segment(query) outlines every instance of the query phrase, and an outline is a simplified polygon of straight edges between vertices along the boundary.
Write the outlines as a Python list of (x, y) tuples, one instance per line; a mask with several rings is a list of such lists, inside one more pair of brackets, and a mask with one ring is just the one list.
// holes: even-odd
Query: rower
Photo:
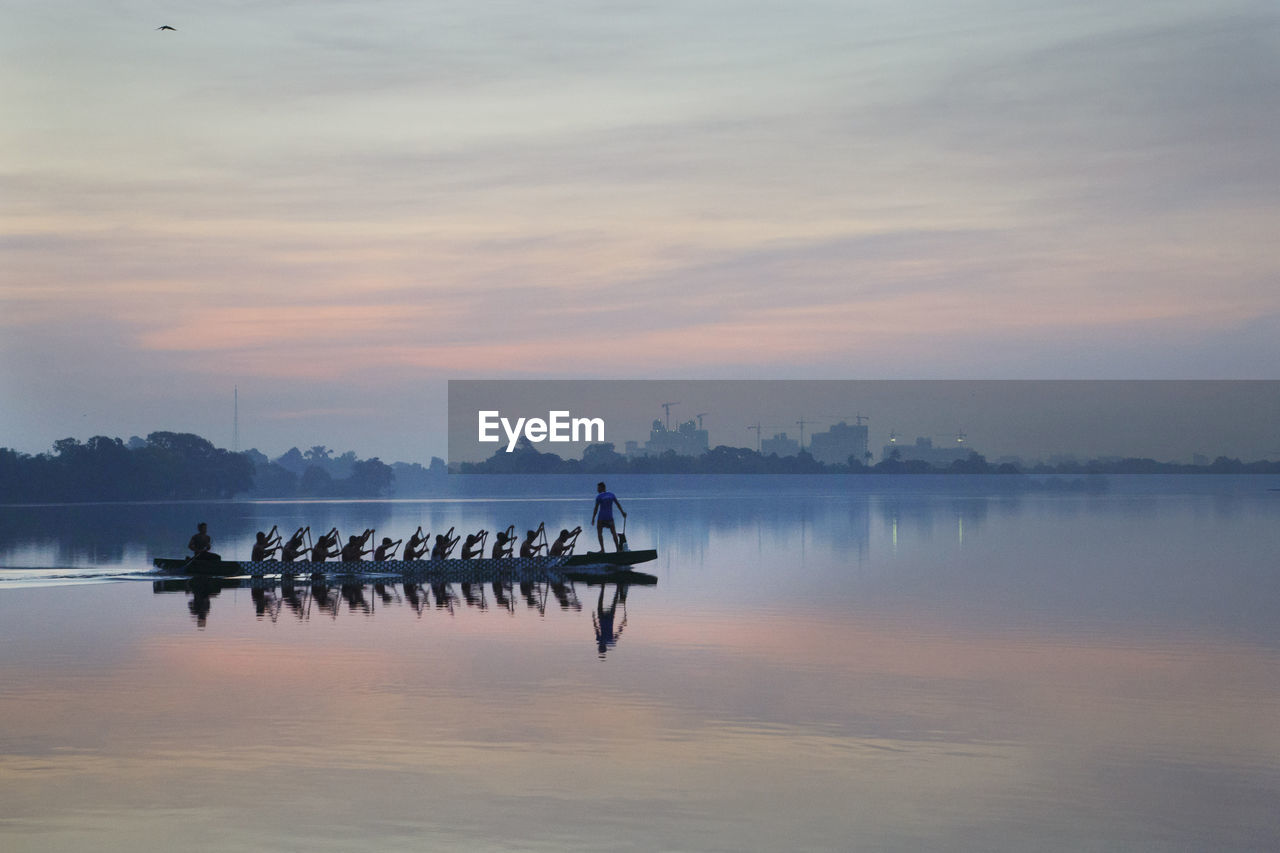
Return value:
[(405, 546), (403, 557), (404, 561), (415, 561), (420, 559), (427, 553), (429, 546), (428, 544), (429, 536), (424, 534), (420, 524), (417, 529), (410, 537)]
[(498, 531), (495, 535), (495, 544), (491, 554), (494, 559), (510, 558), (514, 549), (514, 543), (518, 538), (516, 534), (514, 525), (510, 525), (505, 531)]
[(366, 550), (362, 548), (362, 544), (361, 537), (350, 535), (347, 544), (341, 549), (340, 554), (341, 561), (345, 563), (362, 561), (364, 556), (372, 553), (373, 548)]
[(281, 545), (281, 539), (278, 532), (277, 526), (273, 525), (269, 533), (257, 532), (255, 544), (251, 553), (251, 562), (261, 562), (272, 558)]
[(531, 530), (527, 531), (525, 539), (522, 543), (520, 549), (520, 557), (525, 558), (540, 556), (540, 552), (547, 546), (545, 542), (535, 544), (535, 540), (545, 531), (545, 522), (540, 524), (536, 530)]
[(488, 534), (488, 530), (482, 529), (474, 534), (470, 534), (466, 537), (461, 555), (463, 559), (471, 559), (477, 557), (482, 556), (484, 548), (484, 543)]
[(339, 556), (341, 552), (337, 544), (339, 536), (337, 528), (335, 527), (327, 533), (318, 538), (311, 550), (311, 562), (323, 562), (332, 557)]
[(397, 540), (393, 542), (389, 537), (384, 537), (381, 544), (374, 550), (374, 560), (379, 562), (386, 561), (393, 559), (396, 548), (401, 544), (402, 540)]
[(452, 527), (444, 534), (440, 534), (435, 537), (435, 544), (430, 555), (432, 560), (441, 560), (448, 559), (450, 554), (461, 538), (453, 536), (454, 528)]
[(283, 546), (281, 559), (285, 562), (293, 562), (299, 559), (305, 552), (305, 536), (309, 531), (309, 527), (300, 527)]
[(549, 550), (549, 556), (555, 557), (568, 555), (573, 551), (576, 544), (576, 538), (581, 532), (581, 527), (579, 526), (572, 530), (562, 529), (558, 537), (552, 544)]

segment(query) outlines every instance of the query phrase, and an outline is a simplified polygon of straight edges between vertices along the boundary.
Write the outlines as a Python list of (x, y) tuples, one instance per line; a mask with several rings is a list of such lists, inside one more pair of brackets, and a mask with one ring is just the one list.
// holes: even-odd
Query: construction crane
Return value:
[(811, 424), (817, 423), (817, 421), (810, 419), (806, 420), (803, 416), (796, 422), (800, 429), (800, 438), (799, 447), (802, 452), (804, 449), (804, 428), (806, 423)]
[(757, 434), (757, 453), (761, 453), (761, 425), (758, 421), (757, 423), (749, 425), (745, 428), (749, 431), (754, 430)]
[(702, 430), (703, 426), (702, 421), (703, 417), (711, 413), (703, 412), (705, 413), (699, 413), (694, 416), (697, 418), (698, 424), (698, 429)]
[(669, 432), (670, 426), (670, 407), (681, 404), (677, 401), (675, 402), (669, 402), (661, 404), (665, 412), (665, 420), (666, 428)]

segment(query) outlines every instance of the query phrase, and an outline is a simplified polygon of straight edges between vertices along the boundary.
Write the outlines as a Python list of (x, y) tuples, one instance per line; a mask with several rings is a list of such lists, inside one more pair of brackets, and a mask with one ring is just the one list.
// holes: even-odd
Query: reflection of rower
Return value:
[[(593, 624), (595, 631), (599, 658), (604, 659), (609, 648), (615, 646), (626, 624), (626, 585), (615, 586), (612, 601), (606, 610), (604, 603), (605, 585), (602, 584), (596, 610), (593, 614)], [(616, 608), (621, 601), (623, 608), (623, 618), (621, 624), (614, 628)]]
[(510, 598), (511, 585), (511, 581), (505, 581), (494, 580), (492, 583), (492, 588), (495, 600), (499, 606), (505, 609), (510, 613), (514, 613), (515, 607), (514, 601)]
[(361, 583), (346, 583), (341, 585), (340, 590), (342, 596), (347, 602), (349, 606), (349, 610), (353, 612), (359, 610), (366, 614), (371, 613), (371, 608), (369, 603), (364, 596), (364, 585)]
[(581, 603), (578, 599), (574, 590), (562, 582), (552, 580), (549, 584), (550, 589), (560, 606), (562, 610), (571, 610), (580, 611), (582, 607)]
[(281, 596), (283, 603), (287, 605), (300, 619), (304, 617), (303, 606), (302, 600), (298, 594), (293, 575), (285, 574), (282, 578), (282, 592)]
[(541, 590), (540, 585), (536, 585), (530, 581), (520, 581), (520, 593), (524, 598), (529, 608), (537, 611), (541, 614), (545, 614), (545, 597), (540, 595)]
[(433, 583), (431, 586), (432, 593), (435, 599), (437, 609), (448, 609), (452, 614), (456, 600), (448, 583)]
[(277, 621), (279, 611), (281, 606), (280, 602), (273, 593), (269, 593), (267, 589), (260, 585), (256, 585), (251, 588), (251, 597), (255, 607), (256, 614), (260, 620), (265, 615), (273, 622)]
[(423, 611), (425, 602), (424, 597), (419, 597), (419, 591), (421, 588), (419, 584), (406, 582), (403, 586), (404, 597), (419, 616), (421, 616)]
[(476, 607), (483, 611), (489, 609), (484, 594), (484, 588), (482, 584), (473, 584), (469, 582), (462, 582), (461, 586), (463, 597), (469, 606)]

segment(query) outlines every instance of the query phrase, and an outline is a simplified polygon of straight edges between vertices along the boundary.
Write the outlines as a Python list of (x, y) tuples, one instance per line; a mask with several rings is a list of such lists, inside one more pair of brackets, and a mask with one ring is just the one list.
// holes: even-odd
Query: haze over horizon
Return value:
[(444, 456), (448, 378), (961, 378), (1280, 379), (1280, 251), (1280, 12), (1268, 2), (970, 2), (628, 3), (561, 0), (536, 6), (447, 3), (94, 4), (72, 0), (51, 5), (3, 3), (0, 164), (0, 446), (41, 453), (58, 438), (184, 430), (230, 446), (233, 388), (239, 386), (241, 445), (271, 454), (318, 444), (393, 461)]

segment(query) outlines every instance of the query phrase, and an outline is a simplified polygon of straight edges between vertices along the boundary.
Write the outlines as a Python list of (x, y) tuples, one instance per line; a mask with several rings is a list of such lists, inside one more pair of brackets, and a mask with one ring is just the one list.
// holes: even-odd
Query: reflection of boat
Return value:
[[(598, 552), (556, 557), (533, 557), (423, 560), (415, 561), (315, 562), (243, 561), (156, 558), (153, 563), (157, 569), (171, 574), (226, 577), (275, 575), (386, 576), (438, 579), (442, 582), (482, 582), (505, 579), (520, 579), (522, 575), (544, 573), (571, 579), (601, 578), (611, 575), (627, 577), (641, 575), (628, 567), (657, 559), (656, 549), (604, 553)], [(631, 583), (644, 583), (634, 578)]]

